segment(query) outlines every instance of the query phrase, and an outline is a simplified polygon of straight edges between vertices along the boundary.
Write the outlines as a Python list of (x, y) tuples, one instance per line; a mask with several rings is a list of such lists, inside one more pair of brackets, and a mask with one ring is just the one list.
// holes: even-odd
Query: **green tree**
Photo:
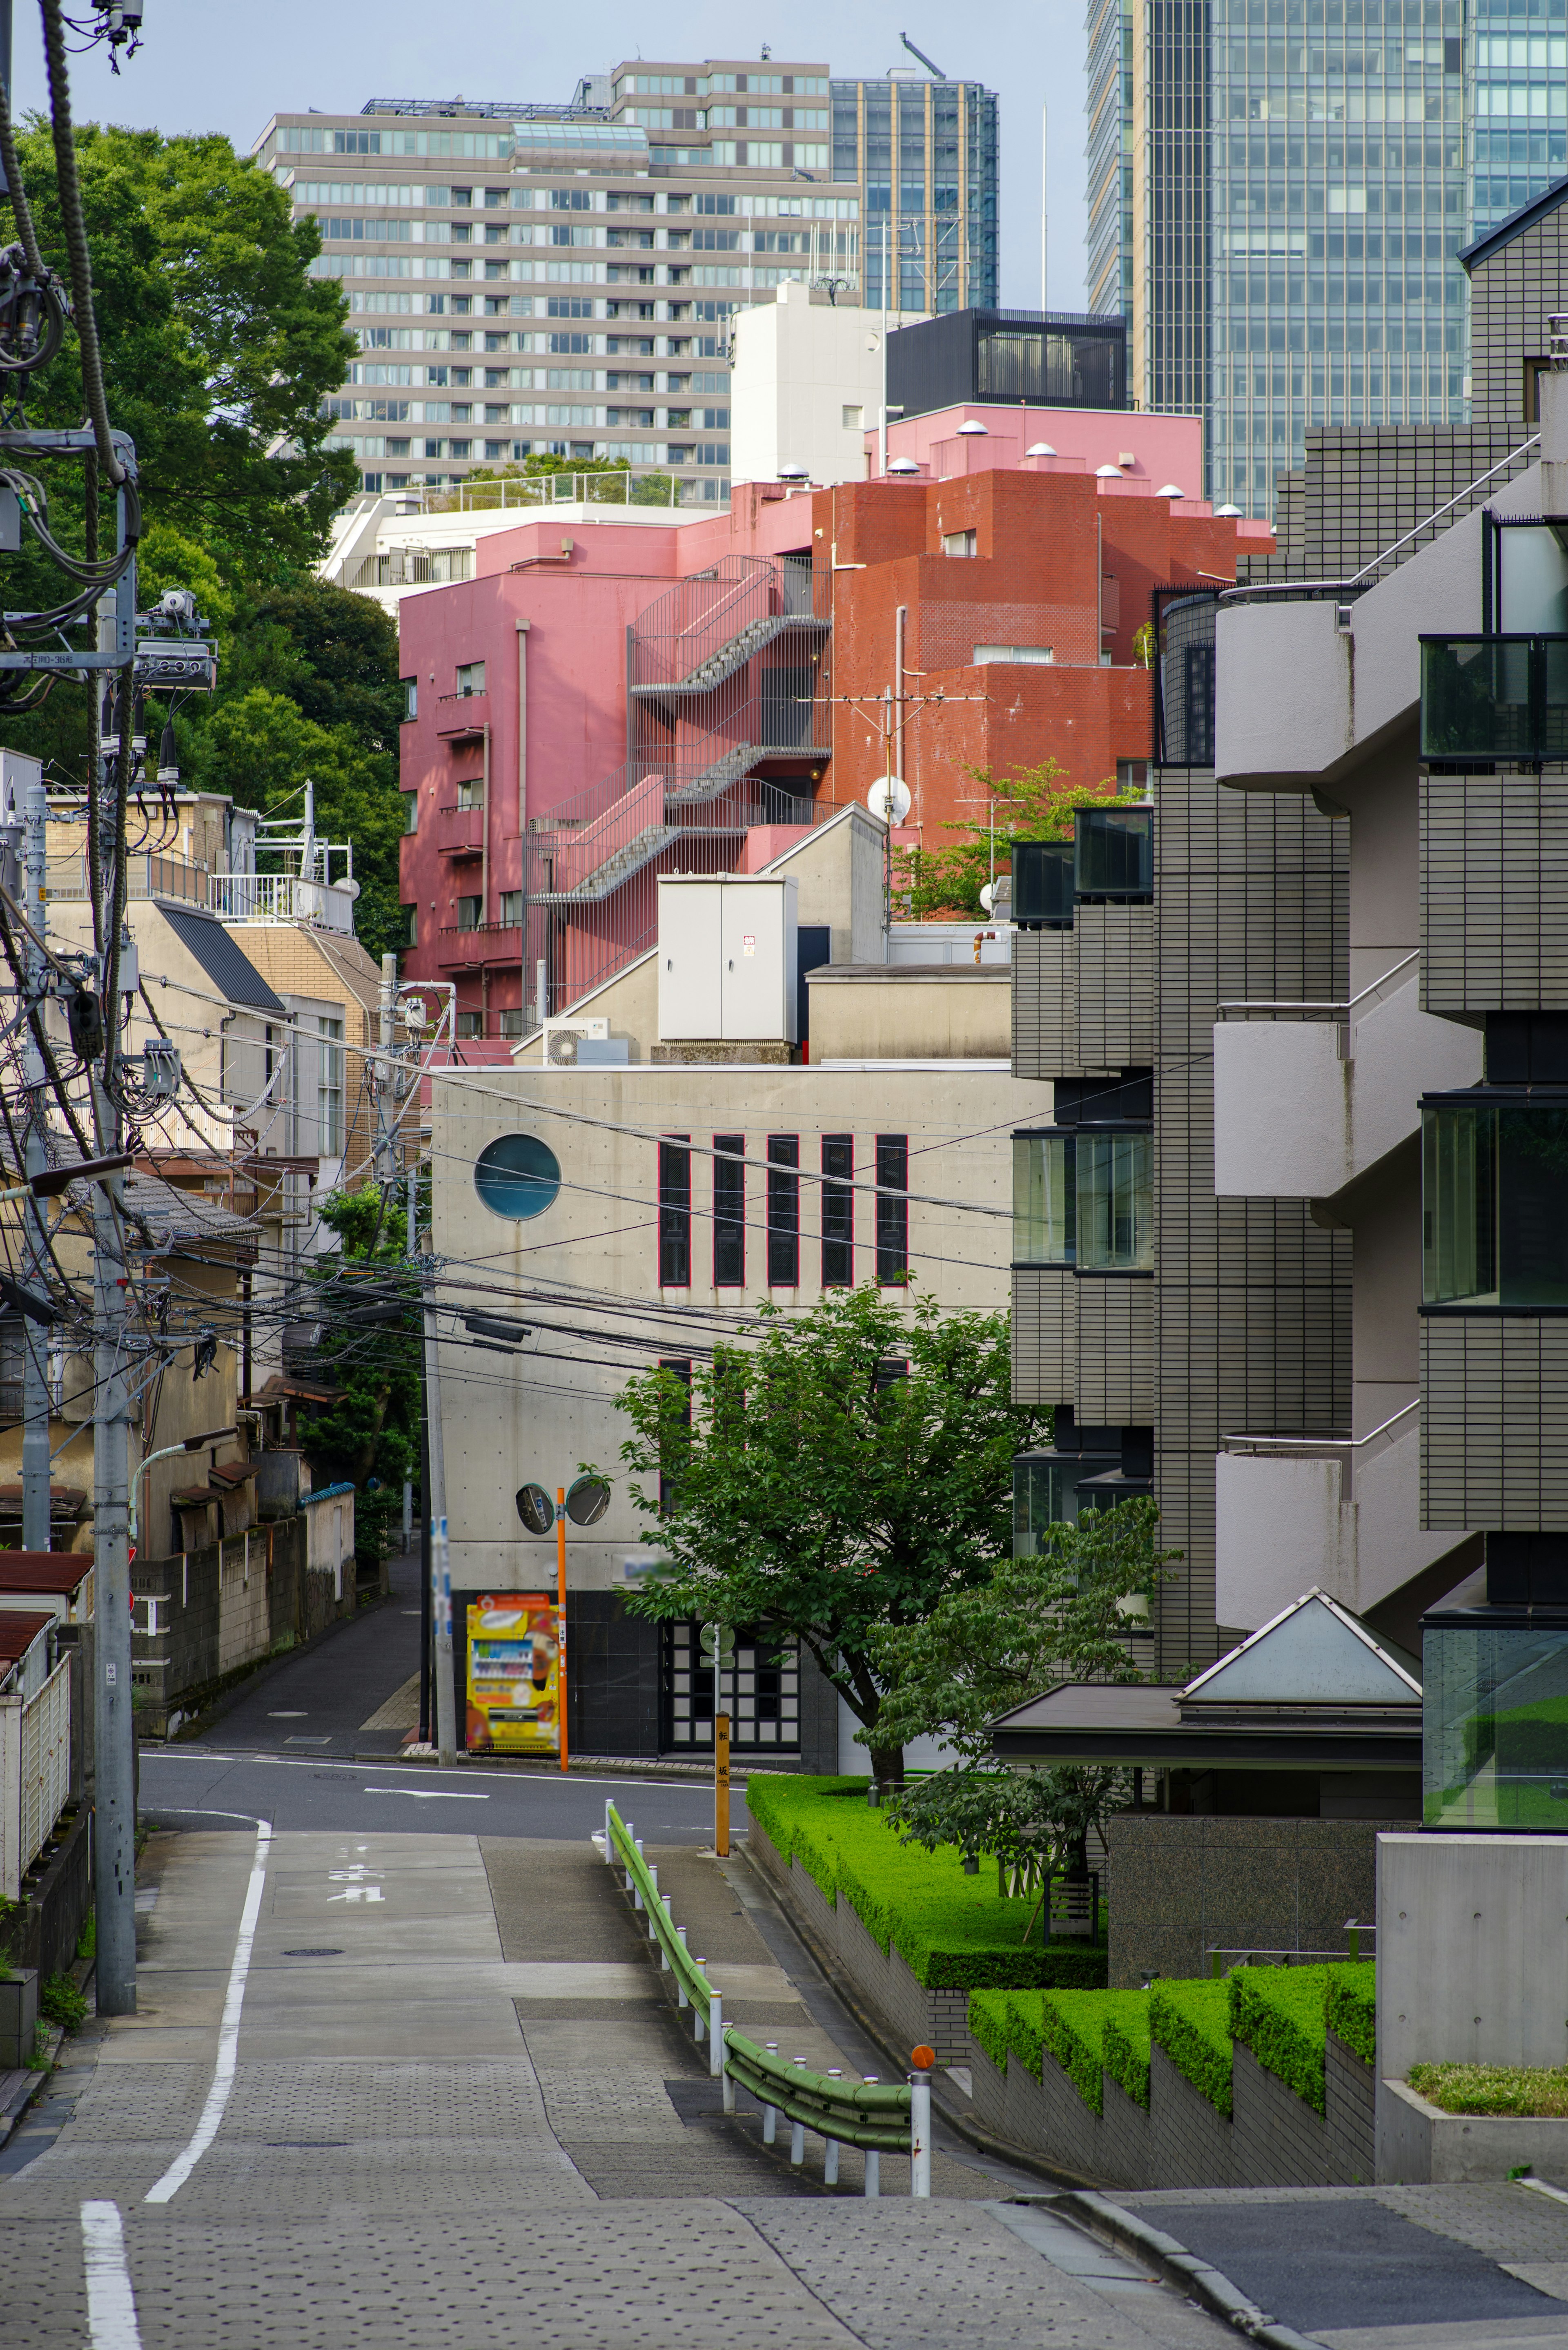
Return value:
[(642, 473), (626, 488), (618, 480), (633, 470), (626, 458), (579, 458), (536, 452), (520, 463), (475, 467), (465, 478), (461, 491), (433, 502), (437, 510), (499, 508), (506, 500), (504, 484), (575, 476), (590, 477), (586, 500), (594, 503), (668, 505), (680, 503), (674, 476), (664, 473)]
[(1140, 795), (1135, 791), (1119, 793), (1114, 777), (1094, 785), (1075, 785), (1057, 760), (1052, 759), (999, 775), (991, 766), (965, 766), (961, 771), (992, 806), (974, 818), (943, 824), (942, 831), (958, 837), (949, 846), (932, 850), (894, 848), (895, 890), (906, 896), (909, 919), (919, 920), (947, 918), (983, 920), (986, 917), (980, 892), (993, 874), (1005, 874), (1013, 840), (1070, 839), (1075, 810)]
[(991, 1729), (995, 1718), (1065, 1679), (1133, 1683), (1145, 1678), (1129, 1655), (1128, 1624), (1141, 1619), (1177, 1554), (1157, 1550), (1157, 1504), (1138, 1498), (1048, 1529), (1036, 1555), (1000, 1558), (987, 1580), (947, 1594), (922, 1622), (884, 1629), (872, 1642), (874, 1662), (889, 1684), (878, 1736), (939, 1738), (956, 1759), (951, 1764), (905, 1787), (893, 1809), (906, 1842), (958, 1845), (969, 1858), (989, 1851), (1007, 1864), (1085, 1868), (1088, 1831), (1125, 1800), (1125, 1773), (1110, 1768), (997, 1769)]
[[(417, 1479), (423, 1398), (422, 1314), (419, 1287), (408, 1267), (405, 1210), (369, 1183), (353, 1192), (332, 1193), (317, 1206), (322, 1222), (339, 1238), (339, 1251), (317, 1259), (312, 1269), (315, 1310), (325, 1326), (317, 1357), (321, 1372), (340, 1389), (335, 1402), (301, 1419), (303, 1446), (318, 1482), (350, 1480), (358, 1490), (356, 1506), (357, 1552), (368, 1563), (380, 1560), (391, 1515), (400, 1509), (404, 1479)], [(370, 1322), (353, 1318), (384, 1308), (393, 1318)]]
[(620, 1401), (636, 1431), (621, 1451), (666, 1568), (629, 1602), (648, 1613), (756, 1627), (799, 1639), (863, 1725), (878, 1777), (902, 1779), (902, 1732), (883, 1732), (883, 1712), (899, 1668), (878, 1640), (887, 1627), (918, 1625), (950, 1594), (982, 1582), (1010, 1548), (1012, 1456), (1041, 1432), (1049, 1417), (1012, 1402), (1006, 1316), (970, 1313), (940, 1316), (929, 1299), (904, 1300), (869, 1287), (826, 1294), (812, 1311), (795, 1317), (764, 1305), (754, 1347), (717, 1347), (711, 1365), (694, 1365), (691, 1383), (662, 1369), (632, 1379)]

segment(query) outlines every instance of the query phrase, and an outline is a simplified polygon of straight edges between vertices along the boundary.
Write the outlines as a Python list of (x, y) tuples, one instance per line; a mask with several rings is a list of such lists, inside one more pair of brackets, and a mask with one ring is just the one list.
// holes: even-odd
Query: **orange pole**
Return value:
[(557, 1571), (557, 1706), (560, 1767), (564, 1773), (568, 1769), (566, 1575), (565, 1489), (558, 1486), (556, 1496)]

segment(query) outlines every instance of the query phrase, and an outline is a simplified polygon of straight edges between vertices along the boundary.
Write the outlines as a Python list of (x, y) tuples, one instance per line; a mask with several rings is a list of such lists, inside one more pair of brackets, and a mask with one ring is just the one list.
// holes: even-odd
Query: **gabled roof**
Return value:
[(1283, 1704), (1407, 1704), (1422, 1695), (1417, 1661), (1404, 1651), (1378, 1640), (1361, 1619), (1314, 1586), (1185, 1687), (1182, 1702)]
[(286, 1017), (286, 1006), (242, 950), (223, 923), (213, 915), (196, 907), (157, 899), (158, 910), (227, 1002)]
[(1556, 182), (1457, 255), (1458, 259), (1468, 273), (1558, 208), (1568, 197), (1568, 177)]

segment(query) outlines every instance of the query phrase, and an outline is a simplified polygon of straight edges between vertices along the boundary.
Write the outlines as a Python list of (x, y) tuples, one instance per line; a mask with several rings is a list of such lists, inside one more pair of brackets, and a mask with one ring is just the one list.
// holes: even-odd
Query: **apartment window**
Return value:
[(477, 895), (459, 896), (456, 901), (456, 928), (461, 931), (475, 931), (481, 924), (482, 899)]
[(660, 1287), (688, 1288), (691, 1284), (691, 1192), (690, 1148), (683, 1147), (690, 1138), (677, 1137), (660, 1142), (659, 1156), (659, 1247)]
[(821, 1222), (822, 1232), (822, 1286), (853, 1286), (853, 1141), (849, 1135), (823, 1136), (822, 1149)]
[(317, 1116), (317, 1148), (322, 1156), (336, 1157), (343, 1152), (344, 1066), (344, 1023), (342, 1018), (318, 1015), (317, 1025), (322, 1041), (319, 1051)]
[(978, 553), (977, 533), (974, 528), (944, 534), (942, 537), (942, 552), (944, 556), (953, 557), (976, 557)]
[(483, 693), (486, 690), (485, 661), (480, 660), (459, 666), (456, 671), (456, 691), (461, 698)]
[(483, 1019), (480, 1012), (459, 1010), (456, 1015), (456, 1034), (459, 1039), (480, 1039), (483, 1034)]
[(416, 720), (418, 715), (418, 677), (410, 676), (400, 681), (404, 702), (403, 719), (405, 723)]
[(500, 1010), (498, 1016), (498, 1035), (504, 1039), (518, 1039), (525, 1033), (524, 1011), (520, 1008)]
[(1425, 1304), (1528, 1308), (1568, 1305), (1568, 1111), (1489, 1103), (1423, 1105), (1423, 1248)]
[(799, 1144), (797, 1136), (776, 1135), (768, 1137), (767, 1228), (767, 1280), (770, 1287), (796, 1287), (799, 1282)]
[(458, 779), (455, 787), (455, 806), (460, 811), (468, 811), (483, 806), (483, 777), (478, 777)]
[(674, 1506), (677, 1477), (685, 1448), (685, 1431), (690, 1430), (691, 1419), (691, 1390), (692, 1365), (689, 1359), (659, 1358), (659, 1368), (681, 1382), (685, 1389), (683, 1409), (672, 1428), (667, 1427), (659, 1450), (659, 1505), (660, 1515), (668, 1515)]
[(978, 644), (973, 647), (973, 665), (1005, 664), (1033, 665), (1054, 664), (1054, 649), (1046, 646)]
[(864, 409), (862, 405), (844, 404), (842, 410), (842, 421), (844, 429), (853, 431), (862, 431), (864, 427)]
[(713, 1284), (716, 1288), (743, 1288), (745, 1276), (744, 1170), (744, 1136), (735, 1134), (714, 1136), (714, 1150), (722, 1155), (713, 1160)]
[(524, 892), (520, 889), (501, 892), (501, 920), (504, 926), (517, 927), (523, 922)]
[(1083, 1128), (1014, 1137), (1013, 1260), (1016, 1264), (1055, 1265), (1085, 1272), (1118, 1273), (1150, 1271), (1153, 1265), (1152, 1135), (1147, 1130), (1096, 1131)]
[(411, 948), (419, 944), (419, 918), (417, 906), (410, 906), (409, 910), (409, 935), (408, 943)]
[(908, 1171), (909, 1147), (907, 1136), (878, 1135), (876, 1141), (876, 1179), (877, 1189), (876, 1224), (877, 1279), (880, 1285), (905, 1285), (909, 1277)]

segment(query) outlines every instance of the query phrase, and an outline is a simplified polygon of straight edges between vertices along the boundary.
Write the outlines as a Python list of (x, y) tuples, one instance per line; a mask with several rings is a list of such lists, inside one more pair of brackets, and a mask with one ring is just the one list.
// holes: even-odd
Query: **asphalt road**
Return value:
[[(245, 1751), (216, 1743), (144, 1750), (140, 1766), (140, 1814), (147, 1823), (215, 1829), (266, 1819), (279, 1831), (359, 1828), (584, 1841), (603, 1820), (607, 1798), (648, 1842), (710, 1845), (712, 1832), (712, 1796), (705, 1783), (571, 1773), (565, 1776), (473, 1763), (442, 1771), (435, 1766), (337, 1762)], [(732, 1833), (744, 1835), (748, 1824), (742, 1799), (732, 1796)]]

